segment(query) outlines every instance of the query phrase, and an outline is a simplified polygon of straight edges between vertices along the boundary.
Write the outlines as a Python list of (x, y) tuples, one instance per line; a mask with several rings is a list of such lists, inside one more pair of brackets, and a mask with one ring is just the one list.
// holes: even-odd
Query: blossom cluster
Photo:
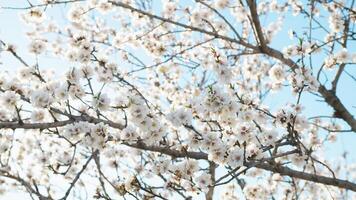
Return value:
[[(352, 172), (353, 168), (344, 168), (343, 162), (329, 163), (323, 152), (327, 144), (337, 142), (345, 127), (338, 121), (344, 119), (350, 125), (353, 118), (337, 96), (336, 88), (341, 74), (352, 76), (343, 68), (356, 62), (356, 55), (348, 47), (352, 42), (347, 43), (354, 35), (352, 27), (356, 21), (356, 14), (342, 1), (315, 1), (308, 3), (299, 0), (273, 1), (235, 1), (231, 0), (197, 1), (191, 5), (179, 0), (165, 1), (158, 5), (152, 1), (114, 0), (67, 1), (41, 0), (41, 4), (22, 9), (20, 17), (27, 26), (26, 33), (28, 44), (22, 47), (0, 39), (0, 54), (16, 59), (22, 66), (0, 71), (0, 132), (0, 172), (25, 186), (27, 190), (43, 200), (43, 196), (63, 198), (63, 189), (57, 187), (59, 179), (68, 188), (64, 195), (77, 194), (77, 190), (95, 185), (96, 190), (89, 191), (93, 198), (112, 199), (111, 194), (138, 199), (170, 199), (179, 196), (185, 199), (205, 194), (208, 200), (216, 188), (225, 187), (226, 191), (222, 192), (222, 199), (236, 199), (243, 194), (247, 199), (292, 198), (292, 193), (303, 198), (308, 195), (325, 197), (329, 194), (342, 198), (343, 191), (320, 187), (288, 172), (295, 170), (304, 175), (323, 176), (331, 173), (342, 177)], [(284, 47), (277, 48), (276, 41), (282, 38), (285, 22), (299, 18), (311, 20), (308, 29), (293, 27), (290, 38)], [(334, 110), (325, 117), (318, 113), (310, 114), (309, 96), (303, 99), (309, 93), (322, 97)], [(0, 178), (0, 190), (9, 190), (13, 182)], [(60, 7), (65, 17), (62, 22), (50, 10)], [(327, 90), (323, 81), (331, 83), (333, 89)], [(325, 39), (314, 39), (318, 33)], [(30, 55), (22, 55), (24, 49)]]

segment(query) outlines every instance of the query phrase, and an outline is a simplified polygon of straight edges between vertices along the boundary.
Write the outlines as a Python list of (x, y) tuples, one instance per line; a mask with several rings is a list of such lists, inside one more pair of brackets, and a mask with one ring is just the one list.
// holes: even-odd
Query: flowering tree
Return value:
[[(338, 84), (345, 77), (356, 80), (348, 68), (356, 63), (356, 55), (349, 46), (355, 45), (356, 35), (355, 29), (356, 13), (353, 0), (313, 0), (309, 1), (245, 0), (146, 1), (124, 0), (40, 0), (36, 2), (25, 1), (17, 6), (3, 5), (2, 12), (17, 12), (26, 25), (29, 45), (18, 47), (0, 38), (2, 55), (14, 58), (20, 66), (15, 75), (1, 67), (0, 89), (1, 93), (0, 126), (0, 188), (2, 192), (21, 190), (28, 192), (33, 199), (76, 199), (80, 198), (115, 199), (189, 199), (193, 198), (220, 199), (347, 199), (352, 198), (356, 189), (354, 174), (355, 166), (323, 154), (326, 146), (343, 134), (356, 131), (356, 120), (352, 115), (353, 108), (343, 103), (344, 98), (337, 93), (339, 87), (352, 87)], [(311, 96), (328, 111), (326, 116), (321, 116), (318, 110), (307, 110), (308, 100), (304, 96)], [(264, 103), (271, 95), (275, 97), (292, 96), (290, 100), (276, 107), (271, 103)], [(282, 26), (298, 18), (303, 22), (296, 23), (288, 38)], [(51, 56), (52, 70), (40, 63)], [(55, 9), (60, 9), (65, 18), (53, 14)], [(21, 50), (29, 51), (30, 57), (21, 55)], [(282, 41), (283, 49), (277, 46)]]

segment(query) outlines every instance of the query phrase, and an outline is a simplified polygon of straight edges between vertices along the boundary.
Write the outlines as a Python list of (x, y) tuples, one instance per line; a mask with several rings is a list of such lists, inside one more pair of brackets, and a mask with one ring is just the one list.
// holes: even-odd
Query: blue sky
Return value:
[[(0, 40), (14, 44), (18, 47), (18, 52), (26, 60), (33, 62), (35, 58), (26, 52), (28, 41), (25, 35), (26, 28), (19, 18), (19, 11), (13, 10), (0, 10)], [(304, 31), (301, 27), (306, 26), (307, 20), (300, 17), (292, 17), (290, 14), (286, 19), (281, 32), (275, 38), (272, 43), (273, 47), (281, 51), (287, 45), (297, 43), (296, 39), (292, 40), (288, 38), (288, 32), (291, 28), (299, 34)], [(329, 160), (338, 159), (345, 150), (351, 153), (355, 153), (356, 132), (339, 133), (337, 142), (326, 146), (325, 154)], [(356, 114), (356, 100), (356, 82), (344, 73), (339, 83), (337, 94), (341, 100), (354, 116)], [(330, 115), (332, 112), (331, 108), (325, 103), (317, 102), (318, 98), (311, 94), (307, 93), (303, 93), (301, 102), (305, 107), (304, 113), (309, 117), (320, 115)], [(274, 110), (286, 104), (286, 102), (294, 102), (297, 100), (290, 93), (289, 89), (286, 89), (281, 92), (269, 95), (264, 102)], [(0, 65), (0, 69), (12, 71), (21, 66), (21, 64), (7, 53), (1, 53), (0, 61), (4, 64)], [(62, 72), (68, 67), (61, 65), (60, 67), (57, 61), (54, 63), (51, 57), (45, 57), (40, 60), (42, 66), (53, 68), (58, 72)], [(25, 0), (0, 0), (0, 6), (7, 5), (23, 6), (22, 4), (28, 5)], [(60, 9), (49, 9), (47, 14), (63, 20), (65, 16), (65, 9)], [(11, 193), (10, 196), (0, 197), (0, 199), (19, 198), (25, 198), (19, 193)], [(355, 65), (346, 67), (346, 70), (351, 74), (356, 75), (356, 70)], [(277, 18), (272, 15), (267, 19), (261, 20), (263, 24), (267, 24)], [(351, 48), (347, 48), (349, 52), (356, 52), (356, 47), (355, 43), (350, 43)], [(350, 154), (350, 163), (356, 162), (356, 155)], [(316, 33), (315, 37), (322, 40), (324, 36), (320, 33)], [(316, 65), (321, 62), (321, 58), (317, 56), (314, 60)], [(327, 17), (323, 20), (327, 21)], [(348, 127), (342, 122), (346, 128)], [(329, 75), (335, 73), (331, 72)]]

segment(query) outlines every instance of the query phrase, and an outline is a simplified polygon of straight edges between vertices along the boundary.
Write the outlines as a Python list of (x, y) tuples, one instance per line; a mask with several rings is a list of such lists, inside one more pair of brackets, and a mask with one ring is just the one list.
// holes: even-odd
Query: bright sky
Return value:
[[(26, 28), (19, 18), (19, 11), (13, 10), (0, 10), (0, 39), (6, 42), (14, 44), (18, 47), (18, 52), (25, 60), (32, 61), (34, 60), (33, 56), (27, 53), (26, 49), (28, 42), (25, 35)], [(337, 94), (342, 101), (352, 114), (356, 115), (356, 101), (356, 85), (354, 81), (344, 73), (339, 83)], [(340, 133), (337, 142), (326, 146), (325, 153), (329, 158), (337, 160), (340, 155), (345, 151), (349, 151), (355, 153), (355, 149), (356, 133)], [(289, 44), (296, 43), (296, 41), (288, 38), (288, 31), (292, 29), (300, 33), (304, 30), (300, 28), (306, 25), (306, 20), (300, 17), (288, 17), (283, 26), (282, 30), (272, 43), (272, 46), (280, 50), (285, 46)], [(324, 103), (317, 102), (315, 96), (303, 92), (302, 101), (305, 107), (305, 113), (308, 117), (319, 115), (330, 115), (331, 109)], [(295, 97), (290, 95), (289, 88), (285, 91), (277, 94), (270, 94), (264, 102), (272, 108), (277, 108), (289, 101), (294, 102), (296, 101)], [(21, 66), (21, 63), (14, 59), (8, 53), (2, 53), (0, 59), (2, 63), (0, 66), (0, 70), (7, 70), (11, 71)], [(59, 72), (62, 72), (68, 68), (64, 65), (54, 65), (50, 56), (43, 56), (46, 58), (41, 58), (41, 66), (52, 68)], [(0, 6), (27, 6), (26, 0), (0, 0)], [(60, 9), (48, 9), (47, 15), (62, 20), (65, 18), (65, 8)], [(13, 199), (29, 199), (29, 196), (12, 191), (8, 195), (0, 196), (0, 200)], [(345, 69), (351, 74), (356, 75), (356, 70), (355, 66), (349, 66)], [(272, 15), (270, 19), (262, 20), (262, 23), (268, 23), (277, 17)], [(351, 43), (352, 48), (347, 49), (350, 52), (356, 52), (356, 45)], [(356, 161), (356, 156), (354, 153), (348, 162), (355, 163)], [(320, 58), (315, 58), (315, 64), (320, 63)], [(324, 38), (318, 38), (322, 40)]]

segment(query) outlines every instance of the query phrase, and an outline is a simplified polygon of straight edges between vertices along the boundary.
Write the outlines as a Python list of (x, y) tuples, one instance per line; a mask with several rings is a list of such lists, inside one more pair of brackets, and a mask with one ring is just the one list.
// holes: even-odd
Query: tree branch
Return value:
[(67, 199), (68, 195), (70, 194), (71, 190), (79, 179), (81, 175), (85, 170), (89, 164), (90, 162), (98, 152), (98, 150), (96, 150), (96, 151), (92, 153), (92, 154), (88, 159), (84, 165), (83, 164), (82, 168), (77, 174), (71, 183), (64, 196), (60, 199), (63, 200)]
[(253, 28), (255, 29), (258, 38), (256, 38), (258, 41), (262, 49), (264, 49), (267, 45), (266, 41), (263, 34), (263, 28), (261, 26), (259, 18), (257, 11), (256, 5), (256, 1), (254, 0), (247, 0), (248, 5), (250, 10), (251, 15), (254, 26)]
[[(263, 162), (255, 161), (249, 161), (244, 164), (247, 167), (254, 167), (281, 174), (281, 175), (288, 176), (314, 182), (346, 189), (351, 190), (356, 192), (356, 184), (345, 180), (318, 175), (299, 171), (278, 165), (274, 165)], [(174, 157), (174, 158), (183, 157), (188, 157), (194, 159), (199, 159), (208, 160), (208, 154), (201, 152), (196, 152), (175, 150), (168, 147), (150, 146), (140, 142), (133, 144), (125, 144), (125, 145), (139, 149), (149, 151), (157, 152)]]
[(0, 175), (7, 178), (14, 180), (18, 182), (28, 190), (28, 192), (35, 194), (39, 199), (40, 200), (52, 200), (52, 198), (51, 197), (47, 197), (43, 195), (34, 189), (29, 182), (25, 181), (25, 180), (18, 176), (13, 175), (8, 172), (4, 170), (0, 169)]
[(209, 189), (206, 195), (204, 196), (206, 196), (206, 200), (213, 200), (215, 185), (215, 171), (217, 166), (214, 162), (210, 161), (209, 164), (209, 173), (211, 176), (212, 184), (213, 185), (209, 186)]
[(127, 4), (121, 2), (109, 1), (111, 3), (116, 6), (124, 8), (133, 11), (131, 12), (136, 12), (144, 15), (150, 18), (156, 19), (165, 22), (181, 27), (188, 29), (192, 31), (203, 33), (218, 38), (223, 39), (223, 40), (239, 44), (246, 47), (253, 49), (258, 50), (258, 48), (251, 44), (247, 43), (242, 40), (238, 40), (225, 36), (219, 34), (215, 32), (208, 31), (204, 29), (190, 25), (188, 25), (178, 22), (174, 21), (170, 19), (159, 16), (133, 7)]
[(46, 129), (51, 128), (62, 127), (72, 123), (79, 122), (83, 121), (97, 124), (98, 123), (103, 123), (108, 125), (113, 128), (119, 129), (123, 129), (124, 125), (107, 120), (99, 119), (88, 115), (84, 115), (78, 116), (70, 115), (68, 116), (70, 119), (62, 121), (49, 122), (39, 123), (29, 123), (9, 122), (0, 122), (0, 129), (7, 129), (5, 128), (12, 129)]

